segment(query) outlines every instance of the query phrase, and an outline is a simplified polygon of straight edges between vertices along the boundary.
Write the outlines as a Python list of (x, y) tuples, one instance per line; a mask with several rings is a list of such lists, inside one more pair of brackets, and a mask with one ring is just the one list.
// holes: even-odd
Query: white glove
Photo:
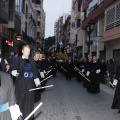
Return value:
[(44, 78), (45, 77), (43, 72), (40, 72), (41, 79), (42, 78)]
[(115, 85), (116, 86), (118, 82), (118, 80), (116, 79), (113, 80), (113, 85)]
[(14, 76), (16, 77), (20, 74), (16, 72), (18, 71), (16, 70), (14, 70), (10, 73)]
[(41, 86), (41, 83), (39, 79), (40, 78), (38, 78), (34, 79), (34, 81), (37, 88), (40, 84)]
[(18, 105), (16, 104), (9, 107), (9, 108), (12, 120), (17, 120), (19, 116), (22, 116), (22, 114)]
[(44, 71), (43, 71), (45, 75), (46, 73), (45, 69)]
[(82, 69), (82, 74), (85, 70), (86, 69)]
[(89, 76), (90, 72), (88, 71), (87, 70), (86, 76)]
[(96, 69), (96, 73), (100, 73), (101, 72), (99, 68), (97, 71)]

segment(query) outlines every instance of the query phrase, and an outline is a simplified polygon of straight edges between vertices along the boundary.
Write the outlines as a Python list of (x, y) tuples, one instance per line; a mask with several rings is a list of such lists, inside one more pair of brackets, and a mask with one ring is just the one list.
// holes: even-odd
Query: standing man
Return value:
[[(94, 63), (92, 62), (92, 57), (89, 56), (88, 58), (88, 62), (87, 61), (85, 66), (85, 73), (86, 73), (86, 76), (88, 79), (91, 80), (92, 64)], [(92, 85), (91, 82), (88, 81), (86, 80), (84, 81), (85, 83), (84, 84), (86, 85), (87, 89), (88, 92), (90, 92), (90, 93), (92, 92), (92, 86), (91, 86)], [(86, 82), (85, 81), (86, 81)]]
[[(37, 75), (37, 70), (35, 69), (37, 69), (34, 61), (33, 58), (31, 58), (29, 57), (30, 53), (30, 47), (28, 45), (24, 45), (26, 46), (23, 46), (22, 51), (23, 55), (22, 56), (17, 58), (13, 66), (12, 71), (13, 72), (11, 72), (13, 76), (17, 76), (15, 84), (15, 93), (17, 101), (17, 103), (20, 107), (20, 109), (23, 114), (23, 118), (27, 118), (25, 117), (28, 116), (34, 108), (34, 92), (30, 92), (29, 90), (34, 88), (34, 84), (38, 87), (40, 85), (40, 81)], [(32, 116), (30, 120), (34, 119), (33, 118)]]
[[(39, 51), (35, 51), (33, 55), (33, 58), (35, 62), (36, 66), (37, 69), (36, 70), (39, 78), (40, 80), (40, 69), (39, 62), (40, 52)], [(35, 91), (34, 103), (35, 102), (39, 102), (41, 99), (41, 90), (39, 90)]]
[[(77, 63), (76, 67), (82, 72), (80, 73), (84, 73), (85, 71), (85, 67), (84, 60), (85, 59), (81, 58), (80, 59)], [(84, 79), (83, 76), (78, 73), (77, 72), (76, 80), (79, 82), (83, 82)]]
[[(113, 59), (110, 59), (109, 61), (109, 65), (108, 69), (110, 82), (113, 83), (113, 79), (114, 71), (114, 63)], [(111, 84), (110, 87), (112, 87)]]
[(73, 62), (70, 57), (69, 58), (66, 62), (65, 64), (66, 74), (66, 78), (67, 80), (71, 80), (71, 78), (73, 74), (72, 71), (73, 73)]
[(99, 81), (100, 67), (99, 63), (97, 62), (97, 58), (94, 56), (93, 58), (92, 69), (90, 73), (92, 73), (89, 75), (91, 75), (90, 79), (91, 81), (90, 85), (91, 83), (91, 91), (90, 92), (94, 94), (99, 93), (100, 93), (100, 88)]

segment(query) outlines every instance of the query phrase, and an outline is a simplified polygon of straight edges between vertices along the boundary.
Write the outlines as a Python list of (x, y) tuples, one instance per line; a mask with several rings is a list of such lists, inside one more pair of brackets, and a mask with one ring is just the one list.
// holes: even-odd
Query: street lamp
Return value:
[(91, 39), (91, 33), (93, 32), (94, 28), (94, 21), (92, 20), (91, 19), (87, 26), (87, 27), (88, 40), (86, 40), (86, 43), (88, 47), (88, 55), (90, 55), (90, 47), (93, 43), (93, 41), (89, 39)]

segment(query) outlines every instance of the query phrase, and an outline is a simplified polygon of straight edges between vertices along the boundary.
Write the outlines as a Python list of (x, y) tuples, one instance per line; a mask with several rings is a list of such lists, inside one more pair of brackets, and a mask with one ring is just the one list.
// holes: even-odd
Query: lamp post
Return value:
[(90, 21), (87, 26), (87, 27), (88, 40), (86, 40), (86, 43), (88, 47), (88, 55), (90, 55), (90, 47), (93, 43), (93, 41), (91, 41), (91, 33), (93, 32), (94, 28), (94, 24), (93, 20), (90, 20)]

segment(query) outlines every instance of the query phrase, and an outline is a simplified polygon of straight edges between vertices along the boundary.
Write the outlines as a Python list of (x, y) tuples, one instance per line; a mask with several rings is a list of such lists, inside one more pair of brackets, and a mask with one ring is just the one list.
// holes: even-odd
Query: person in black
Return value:
[[(80, 59), (77, 63), (76, 67), (80, 70), (82, 74), (85, 72), (85, 67), (84, 60), (85, 59), (81, 58)], [(76, 80), (79, 82), (83, 82), (84, 79), (82, 75), (81, 75), (77, 72)]]
[(115, 77), (115, 79), (119, 80), (118, 81), (115, 93), (112, 105), (112, 107), (110, 108), (114, 109), (118, 109), (118, 113), (120, 113), (120, 66), (119, 64)]
[(53, 77), (56, 77), (56, 71), (57, 67), (56, 69), (57, 63), (56, 62), (56, 58), (53, 56), (51, 60), (51, 64), (53, 69), (52, 70)]
[[(38, 74), (39, 80), (40, 78), (40, 69), (39, 62), (40, 52), (39, 51), (35, 51), (33, 55), (33, 58), (36, 64), (36, 66), (37, 70), (36, 70)], [(35, 95), (34, 102), (39, 102), (41, 99), (41, 90), (37, 90), (36, 92), (35, 90)]]
[[(92, 70), (92, 57), (88, 57), (88, 60), (85, 65), (85, 73), (86, 77), (90, 80), (90, 75), (91, 77), (90, 73)], [(83, 83), (84, 87), (86, 87), (88, 92), (92, 91), (91, 90), (91, 82), (90, 82), (85, 79), (84, 79)]]
[(113, 83), (113, 79), (114, 71), (114, 64), (113, 59), (110, 59), (109, 61), (109, 65), (108, 70), (110, 82)]
[[(39, 63), (38, 64), (40, 65), (38, 65), (40, 69), (40, 80), (42, 81), (45, 77), (44, 71), (44, 67), (43, 54), (41, 52), (39, 58)], [(42, 87), (45, 86), (46, 81), (45, 81), (41, 83)], [(45, 88), (41, 90), (42, 92), (45, 91)]]
[(0, 70), (4, 72), (5, 72), (6, 69), (6, 65), (4, 57), (3, 56), (0, 60)]
[(65, 66), (65, 70), (67, 71), (66, 74), (66, 78), (67, 80), (71, 80), (72, 75), (73, 73), (72, 74), (73, 68), (73, 62), (69, 56), (69, 59), (66, 61)]
[(91, 91), (90, 92), (94, 94), (99, 93), (100, 93), (100, 88), (99, 81), (100, 67), (98, 62), (97, 61), (96, 57), (94, 55), (93, 59), (92, 68), (91, 69), (90, 76), (91, 84), (90, 82), (91, 86), (90, 90), (91, 88)]
[(100, 67), (101, 71), (100, 76), (100, 82), (102, 83), (106, 83), (105, 77), (106, 69), (106, 64), (104, 60), (101, 60)]
[[(29, 57), (30, 51), (30, 47), (28, 45), (24, 45), (26, 46), (23, 46), (22, 51), (23, 54), (22, 57), (18, 57), (15, 62), (13, 66), (12, 67), (12, 72), (11, 72), (13, 76), (17, 76), (15, 84), (15, 93), (18, 106), (19, 104), (20, 109), (23, 114), (23, 119), (25, 118), (33, 111), (34, 107), (34, 91), (30, 92), (29, 90), (34, 88), (36, 84), (36, 88), (37, 87), (40, 85), (40, 81), (37, 75), (37, 69), (35, 64), (35, 60), (34, 62), (33, 58)], [(33, 120), (33, 116), (32, 116), (30, 120)]]

